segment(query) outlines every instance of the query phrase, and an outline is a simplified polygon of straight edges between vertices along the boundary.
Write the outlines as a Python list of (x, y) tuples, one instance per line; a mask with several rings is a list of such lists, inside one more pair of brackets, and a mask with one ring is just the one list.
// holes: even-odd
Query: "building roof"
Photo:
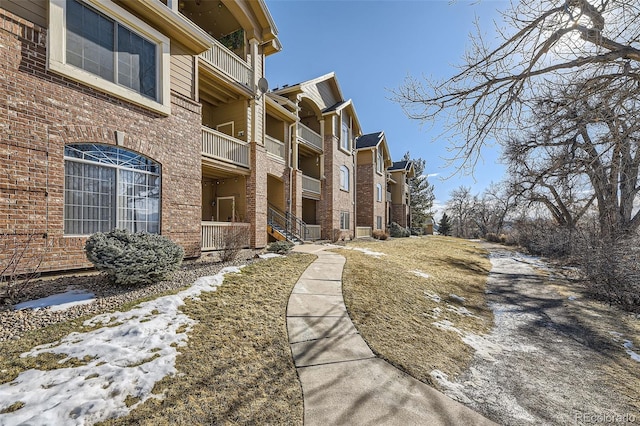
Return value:
[(412, 165), (412, 163), (413, 162), (404, 160), (405, 161), (401, 161), (393, 162), (392, 166), (388, 168), (389, 171), (400, 170), (409, 170)]
[(384, 132), (375, 132), (377, 133), (372, 133), (360, 136), (356, 140), (356, 149), (361, 149), (374, 147), (378, 145), (382, 141), (384, 137)]

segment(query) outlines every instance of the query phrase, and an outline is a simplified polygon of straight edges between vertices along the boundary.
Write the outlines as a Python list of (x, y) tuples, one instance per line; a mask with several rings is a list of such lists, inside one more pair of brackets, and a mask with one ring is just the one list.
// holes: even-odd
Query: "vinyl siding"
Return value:
[(47, 0), (2, 0), (0, 3), (0, 7), (24, 19), (44, 28), (47, 28), (47, 16), (48, 4)]
[(193, 99), (195, 94), (194, 83), (195, 79), (194, 70), (194, 57), (186, 52), (186, 49), (181, 45), (175, 42), (171, 42), (171, 68), (170, 72), (171, 80), (171, 89), (183, 96)]

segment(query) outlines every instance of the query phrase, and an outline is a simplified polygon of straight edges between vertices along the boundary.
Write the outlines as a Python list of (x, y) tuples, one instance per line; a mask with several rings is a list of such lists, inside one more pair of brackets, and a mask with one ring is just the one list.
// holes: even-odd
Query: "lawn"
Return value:
[[(163, 395), (162, 399), (149, 398), (143, 404), (132, 394), (125, 399), (125, 405), (135, 408), (127, 415), (106, 421), (102, 424), (245, 424), (250, 423), (301, 424), (303, 412), (302, 392), (293, 363), (287, 337), (285, 313), (290, 293), (298, 278), (315, 256), (293, 253), (286, 257), (264, 260), (243, 268), (240, 273), (227, 274), (222, 285), (212, 292), (203, 292), (195, 299), (188, 299), (178, 309), (189, 325), (161, 334), (142, 336), (138, 340), (164, 339), (184, 332), (190, 327), (187, 339), (180, 343), (158, 344), (156, 356), (153, 348), (137, 362), (130, 360), (126, 377), (138, 372), (138, 380), (153, 372), (165, 351), (177, 349), (174, 372), (156, 383), (151, 393)], [(37, 345), (58, 341), (72, 331), (88, 332), (104, 329), (120, 329), (116, 323), (105, 326), (83, 324), (87, 317), (28, 332), (21, 340), (0, 343), (0, 395), (19, 385), (2, 388), (1, 382), (6, 384), (28, 370), (44, 372), (55, 370), (92, 367), (91, 371), (78, 370), (77, 376), (88, 386), (93, 382), (102, 380), (114, 399), (127, 387), (128, 383), (113, 383), (115, 379), (99, 375), (107, 366), (100, 362), (94, 366), (92, 357), (72, 358), (61, 363), (65, 356), (47, 353), (32, 357), (19, 356)], [(0, 416), (30, 410), (31, 403), (26, 396), (17, 396), (20, 400), (1, 409)], [(61, 416), (73, 416), (90, 408), (84, 402), (88, 392), (80, 383), (75, 388), (78, 408)], [(164, 314), (155, 308), (129, 330), (135, 338), (140, 329)], [(41, 386), (43, 391), (53, 391), (61, 383), (51, 382)], [(121, 309), (124, 315), (139, 308), (133, 303)], [(33, 404), (40, 404), (44, 398), (35, 396)]]
[(383, 241), (357, 241), (346, 246), (385, 254), (375, 256), (359, 250), (338, 250), (347, 260), (343, 276), (343, 292), (348, 311), (357, 329), (376, 354), (420, 380), (437, 387), (430, 373), (438, 369), (453, 378), (465, 369), (472, 359), (474, 351), (462, 338), (487, 333), (493, 325), (493, 316), (485, 301), (485, 283), (491, 266), (486, 253), (478, 242), (438, 236), (395, 239)]

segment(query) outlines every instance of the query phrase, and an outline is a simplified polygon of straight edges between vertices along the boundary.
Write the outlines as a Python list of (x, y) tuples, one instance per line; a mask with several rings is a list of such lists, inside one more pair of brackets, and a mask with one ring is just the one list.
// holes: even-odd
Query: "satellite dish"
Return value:
[(261, 95), (267, 92), (269, 88), (268, 82), (266, 78), (262, 77), (258, 80), (257, 86), (259, 91)]

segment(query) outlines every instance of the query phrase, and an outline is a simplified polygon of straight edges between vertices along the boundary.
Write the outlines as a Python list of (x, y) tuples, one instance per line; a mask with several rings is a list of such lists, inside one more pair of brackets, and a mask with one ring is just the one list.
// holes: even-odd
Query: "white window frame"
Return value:
[(379, 148), (377, 148), (376, 165), (376, 170), (379, 175), (382, 175), (383, 173), (384, 162), (382, 150)]
[(379, 182), (377, 185), (376, 183), (376, 201), (378, 202), (382, 202), (382, 186)]
[(350, 189), (350, 171), (348, 167), (344, 165), (340, 166), (340, 189), (348, 192)]
[(344, 210), (340, 211), (340, 229), (344, 231), (345, 230), (350, 230), (351, 221), (350, 216), (350, 212), (348, 211)]
[[(81, 158), (74, 156), (66, 156), (66, 146), (64, 159), (65, 165), (64, 206), (65, 212), (63, 218), (65, 223), (64, 230), (64, 236), (92, 235), (90, 233), (81, 233), (69, 232), (66, 228), (67, 219), (83, 222), (87, 218), (79, 217), (67, 218), (66, 209), (74, 207), (73, 202), (66, 197), (72, 193), (80, 190), (68, 188), (67, 178), (82, 178), (82, 176), (68, 176), (68, 163), (84, 164), (95, 167), (114, 171), (113, 179), (112, 196), (109, 202), (100, 206), (111, 211), (109, 229), (104, 229), (100, 232), (106, 232), (112, 229), (127, 228), (129, 223), (137, 223), (137, 220), (127, 219), (126, 214), (128, 208), (122, 203), (127, 201), (127, 193), (121, 191), (127, 188), (127, 182), (130, 188), (140, 185), (123, 180), (123, 173), (133, 173), (150, 176), (157, 178), (157, 190), (158, 194), (157, 203), (157, 221), (139, 221), (143, 224), (149, 223), (157, 225), (157, 234), (161, 234), (162, 194), (162, 170), (160, 164), (148, 157), (125, 148), (116, 147), (125, 153), (149, 161), (158, 171), (142, 170), (138, 167), (132, 167), (125, 161), (121, 162), (108, 160), (120, 157), (97, 156), (90, 151), (82, 151), (87, 154)], [(76, 145), (93, 146), (98, 150), (114, 148), (109, 145), (86, 143), (80, 143), (67, 146), (72, 148)], [(95, 208), (95, 205), (87, 205), (82, 203), (74, 206), (80, 209)], [(144, 204), (148, 205), (153, 198), (149, 197), (143, 200)], [(143, 232), (154, 232), (147, 229)], [(80, 192), (88, 192), (81, 189)]]
[(145, 96), (132, 89), (104, 79), (99, 76), (66, 63), (66, 16), (67, 0), (49, 0), (49, 33), (47, 51), (47, 66), (49, 70), (101, 91), (165, 115), (169, 115), (171, 111), (170, 100), (170, 39), (127, 11), (110, 1), (90, 0), (80, 0), (84, 3), (102, 13), (135, 33), (156, 44), (156, 60), (157, 78), (156, 85), (158, 92), (156, 101)]
[[(340, 139), (339, 148), (346, 153), (350, 154), (351, 152), (352, 144), (351, 146), (352, 134), (351, 117), (344, 111), (343, 111), (340, 118)], [(344, 127), (346, 123), (347, 127), (347, 134), (345, 137)]]

